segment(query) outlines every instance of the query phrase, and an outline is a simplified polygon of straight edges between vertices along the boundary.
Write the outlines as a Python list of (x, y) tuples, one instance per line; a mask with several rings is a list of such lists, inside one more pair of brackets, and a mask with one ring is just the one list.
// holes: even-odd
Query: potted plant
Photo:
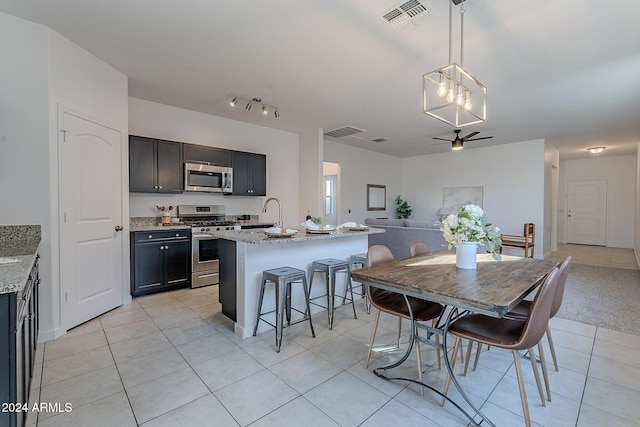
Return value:
[[(441, 230), (445, 239), (448, 243), (449, 251), (454, 245), (456, 248), (456, 263), (459, 267), (466, 268), (475, 268), (476, 247), (479, 243), (485, 245), (487, 252), (491, 253), (493, 258), (497, 260), (501, 259), (500, 254), (496, 252), (501, 246), (501, 242), (499, 228), (494, 225), (487, 224), (483, 210), (478, 206), (470, 204), (462, 207), (458, 213), (449, 215), (443, 222)], [(460, 256), (463, 252), (467, 253), (473, 259), (465, 260), (461, 260)], [(470, 265), (467, 267), (462, 267), (462, 265)]]
[(412, 213), (412, 209), (408, 202), (402, 199), (400, 195), (398, 195), (395, 200), (396, 206), (397, 204), (396, 210), (396, 214), (397, 218), (402, 219), (406, 219), (410, 217)]

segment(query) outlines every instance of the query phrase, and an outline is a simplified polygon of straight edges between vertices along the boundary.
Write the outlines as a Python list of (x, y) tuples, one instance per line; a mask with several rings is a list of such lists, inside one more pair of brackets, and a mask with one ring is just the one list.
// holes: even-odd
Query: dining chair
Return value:
[(523, 235), (501, 234), (500, 239), (501, 237), (502, 244), (498, 251), (501, 255), (504, 247), (510, 247), (519, 248), (524, 250), (524, 257), (534, 258), (535, 234), (535, 224), (531, 223), (524, 224)]
[(410, 242), (409, 246), (410, 252), (410, 256), (413, 257), (430, 253), (430, 249), (426, 243), (420, 240), (415, 240)]
[[(442, 305), (432, 302), (408, 296), (406, 300), (404, 295), (394, 292), (368, 286), (367, 290), (372, 307), (379, 309), (376, 313), (368, 351), (365, 366), (368, 367), (372, 351), (381, 311), (398, 317), (399, 321), (399, 327), (398, 332), (400, 335), (400, 324), (403, 319), (411, 319), (407, 304), (407, 300), (411, 307), (414, 322), (428, 321), (439, 317), (444, 308)], [(394, 257), (389, 248), (383, 245), (375, 245), (370, 247), (367, 253), (367, 267), (378, 265), (387, 262), (393, 261)], [(415, 340), (419, 381), (423, 382), (423, 374), (419, 342)], [(411, 333), (417, 333), (416, 325), (412, 324)]]
[[(520, 360), (519, 351), (527, 350), (532, 366), (542, 405), (546, 406), (536, 362), (532, 348), (537, 345), (540, 352), (541, 363), (545, 364), (544, 354), (539, 343), (547, 328), (554, 299), (559, 280), (559, 268), (554, 268), (546, 277), (530, 306), (526, 321), (504, 318), (496, 318), (480, 314), (470, 314), (457, 320), (449, 327), (448, 332), (456, 336), (452, 359), (454, 366), (457, 352), (460, 348), (462, 339), (488, 344), (493, 347), (510, 350), (513, 355), (521, 400), (526, 426), (530, 427), (531, 424)], [(451, 380), (450, 375), (447, 376), (443, 393), (446, 396)], [(441, 404), (444, 405), (444, 397)]]
[[(561, 306), (572, 257), (568, 255), (558, 268), (558, 284), (554, 296), (550, 314), (550, 319), (554, 317), (558, 312)], [(531, 300), (522, 300), (513, 310), (508, 312), (504, 317), (514, 320), (526, 321), (530, 311), (532, 302)], [(548, 323), (545, 332), (549, 346), (553, 361), (555, 370), (559, 372), (559, 367), (550, 329)], [(545, 387), (547, 392), (547, 399), (551, 402), (551, 397), (550, 388), (546, 366), (542, 364), (543, 375), (545, 383)], [(477, 362), (479, 357), (482, 344), (478, 342), (478, 348), (475, 359), (473, 370), (476, 370)], [(467, 355), (468, 359), (471, 346), (470, 344)], [(467, 366), (465, 363), (465, 375)]]

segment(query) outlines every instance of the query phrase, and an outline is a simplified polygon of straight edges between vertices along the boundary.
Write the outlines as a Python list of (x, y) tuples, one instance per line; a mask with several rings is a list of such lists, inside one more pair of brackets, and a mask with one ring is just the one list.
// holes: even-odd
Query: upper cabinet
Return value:
[(184, 144), (184, 162), (203, 163), (220, 166), (230, 167), (232, 162), (231, 157), (231, 151), (219, 148), (202, 146), (191, 144)]
[(129, 141), (129, 164), (130, 192), (138, 192), (179, 193), (183, 192), (183, 144), (179, 143), (136, 136), (131, 135)]
[(232, 195), (237, 196), (266, 196), (266, 156), (262, 154), (258, 154), (233, 151), (231, 155), (233, 172), (233, 190)]

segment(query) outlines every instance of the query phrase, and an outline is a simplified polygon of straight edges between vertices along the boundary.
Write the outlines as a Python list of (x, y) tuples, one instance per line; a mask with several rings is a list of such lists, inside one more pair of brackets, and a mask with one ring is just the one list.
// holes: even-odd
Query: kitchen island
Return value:
[[(383, 233), (381, 229), (370, 228), (362, 231), (333, 231), (327, 234), (310, 234), (302, 230), (290, 237), (267, 237), (262, 230), (217, 231), (214, 236), (219, 237), (220, 283), (219, 293), (223, 314), (235, 322), (234, 332), (243, 339), (251, 336), (255, 324), (261, 278), (264, 270), (285, 266), (297, 268), (306, 271), (308, 283), (311, 278), (309, 274), (312, 261), (325, 258), (335, 258), (347, 260), (351, 255), (366, 252), (368, 248), (368, 235), (372, 233)], [(263, 311), (273, 310), (275, 306), (274, 286), (267, 286), (263, 303)], [(295, 287), (292, 291), (292, 307), (304, 307), (303, 287)], [(327, 294), (323, 278), (318, 274), (311, 295), (313, 297)], [(336, 295), (342, 295), (344, 291), (344, 283), (339, 274), (336, 286)], [(258, 329), (258, 334), (271, 328), (262, 321)], [(323, 311), (320, 307), (312, 306), (312, 313)]]

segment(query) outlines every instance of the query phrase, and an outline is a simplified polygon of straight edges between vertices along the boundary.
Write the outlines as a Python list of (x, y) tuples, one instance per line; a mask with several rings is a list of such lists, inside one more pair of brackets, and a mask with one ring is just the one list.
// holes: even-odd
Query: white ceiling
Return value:
[[(294, 132), (350, 126), (366, 130), (357, 136), (334, 141), (401, 157), (448, 151), (450, 146), (430, 138), (453, 136), (453, 128), (422, 113), (422, 75), (448, 64), (448, 0), (422, 0), (433, 16), (417, 26), (398, 32), (381, 16), (399, 2), (392, 0), (275, 0), (269, 1), (177, 0), (0, 0), (0, 11), (49, 26), (129, 77), (129, 96)], [(640, 0), (548, 0), (526, 1), (500, 0), (466, 0), (464, 66), (487, 87), (487, 123), (462, 129), (462, 136), (474, 130), (495, 138), (466, 144), (464, 149), (544, 138), (560, 150), (562, 159), (587, 158), (586, 147), (606, 145), (605, 155), (635, 154), (640, 136)], [(279, 108), (280, 118), (262, 115), (257, 107), (247, 112), (242, 104), (230, 109), (229, 100), (235, 95), (245, 98), (257, 97)], [(454, 62), (459, 59), (458, 7), (454, 8)], [(371, 142), (378, 137), (388, 138), (388, 142)]]

